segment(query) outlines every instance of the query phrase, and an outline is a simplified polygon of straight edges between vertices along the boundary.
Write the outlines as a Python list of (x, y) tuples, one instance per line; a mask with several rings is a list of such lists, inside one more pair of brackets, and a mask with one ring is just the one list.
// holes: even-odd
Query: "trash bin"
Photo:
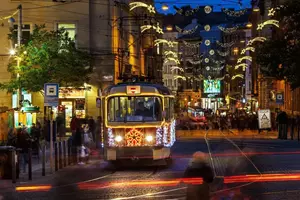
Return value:
[[(0, 149), (0, 178), (3, 179), (12, 179), (12, 151), (16, 150), (15, 147), (9, 146), (1, 146)], [(18, 160), (17, 151), (15, 155), (16, 169), (16, 178), (19, 178), (19, 164)]]

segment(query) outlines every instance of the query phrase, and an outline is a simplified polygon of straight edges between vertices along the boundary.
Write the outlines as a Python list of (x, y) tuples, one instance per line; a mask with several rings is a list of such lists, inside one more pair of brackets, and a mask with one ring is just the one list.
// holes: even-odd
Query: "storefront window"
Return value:
[(64, 101), (60, 104), (64, 106), (65, 106), (65, 114), (66, 128), (70, 128), (70, 125), (73, 114), (72, 109), (73, 111), (73, 105), (72, 101)]

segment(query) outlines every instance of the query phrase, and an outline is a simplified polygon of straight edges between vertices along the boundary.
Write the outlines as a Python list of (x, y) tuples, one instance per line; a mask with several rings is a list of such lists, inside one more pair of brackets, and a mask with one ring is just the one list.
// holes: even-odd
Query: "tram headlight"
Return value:
[(121, 142), (123, 140), (122, 136), (119, 136), (119, 135), (115, 137), (115, 141), (117, 142)]
[(152, 142), (153, 140), (153, 136), (149, 135), (146, 136), (146, 141), (148, 142)]

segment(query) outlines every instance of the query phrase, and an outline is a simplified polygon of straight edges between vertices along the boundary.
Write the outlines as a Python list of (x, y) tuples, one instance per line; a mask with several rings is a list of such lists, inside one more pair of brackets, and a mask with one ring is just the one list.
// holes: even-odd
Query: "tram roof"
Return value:
[(166, 87), (162, 85), (158, 84), (149, 83), (145, 82), (128, 82), (124, 83), (121, 83), (107, 87), (103, 92), (103, 95), (106, 96), (111, 94), (120, 93), (126, 93), (126, 90), (127, 86), (141, 86), (141, 93), (155, 93), (163, 95), (173, 95), (171, 91)]

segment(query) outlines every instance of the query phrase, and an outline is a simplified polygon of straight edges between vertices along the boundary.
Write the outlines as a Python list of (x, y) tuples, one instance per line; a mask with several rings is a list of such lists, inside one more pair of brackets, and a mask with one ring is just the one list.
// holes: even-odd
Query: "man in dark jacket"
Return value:
[(208, 163), (207, 162), (207, 156), (205, 153), (201, 152), (197, 152), (193, 154), (193, 157), (189, 165), (184, 174), (184, 178), (202, 178), (204, 182), (200, 185), (189, 184), (187, 190), (187, 200), (209, 200), (210, 198), (209, 187), (209, 183), (212, 183), (214, 179), (214, 175), (212, 170)]

